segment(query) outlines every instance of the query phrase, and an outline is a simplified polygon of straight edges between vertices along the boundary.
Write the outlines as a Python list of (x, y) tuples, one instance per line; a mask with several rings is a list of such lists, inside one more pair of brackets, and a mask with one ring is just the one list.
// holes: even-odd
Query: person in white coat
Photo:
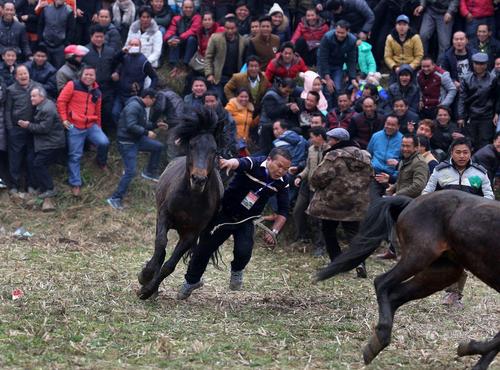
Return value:
[(143, 53), (154, 68), (159, 68), (159, 61), (161, 54), (163, 43), (162, 35), (160, 30), (153, 18), (153, 13), (151, 7), (147, 6), (144, 6), (139, 9), (138, 14), (139, 17), (130, 27), (126, 44), (128, 44), (129, 40), (137, 38), (141, 40), (141, 52)]

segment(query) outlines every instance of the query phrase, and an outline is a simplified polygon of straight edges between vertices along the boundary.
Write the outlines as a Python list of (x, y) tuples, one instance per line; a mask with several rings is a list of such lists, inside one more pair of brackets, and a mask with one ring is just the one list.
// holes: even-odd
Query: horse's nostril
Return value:
[(192, 182), (198, 185), (202, 185), (206, 182), (207, 178), (208, 177), (193, 175), (191, 175)]

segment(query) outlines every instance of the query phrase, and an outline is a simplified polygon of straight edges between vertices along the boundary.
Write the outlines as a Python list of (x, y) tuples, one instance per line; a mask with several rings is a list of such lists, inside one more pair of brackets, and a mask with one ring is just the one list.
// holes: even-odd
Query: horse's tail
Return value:
[(377, 249), (382, 241), (388, 237), (390, 231), (400, 214), (411, 201), (411, 198), (404, 196), (395, 196), (385, 198), (372, 202), (363, 221), (360, 226), (360, 230), (350, 243), (350, 248), (340, 255), (326, 267), (318, 271), (315, 277), (316, 280), (324, 280), (343, 272), (350, 271), (361, 263)]

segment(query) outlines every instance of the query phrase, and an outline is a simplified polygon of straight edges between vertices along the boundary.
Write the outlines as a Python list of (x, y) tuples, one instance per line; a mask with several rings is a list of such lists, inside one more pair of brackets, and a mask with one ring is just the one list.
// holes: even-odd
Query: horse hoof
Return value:
[(471, 346), (472, 341), (462, 341), (464, 342), (460, 342), (458, 347), (457, 350), (457, 355), (460, 357), (466, 356), (470, 355), (475, 354), (472, 349)]
[(364, 362), (366, 365), (370, 364), (373, 360), (383, 348), (376, 334), (373, 334), (363, 351), (363, 356)]
[(147, 267), (144, 267), (140, 273), (138, 275), (138, 280), (140, 284), (144, 286), (145, 285), (151, 281), (154, 275), (154, 271), (151, 269)]
[(155, 298), (158, 296), (158, 292), (157, 288), (156, 290), (145, 289), (143, 286), (137, 294), (140, 299), (142, 300), (146, 300), (150, 298), (154, 299)]

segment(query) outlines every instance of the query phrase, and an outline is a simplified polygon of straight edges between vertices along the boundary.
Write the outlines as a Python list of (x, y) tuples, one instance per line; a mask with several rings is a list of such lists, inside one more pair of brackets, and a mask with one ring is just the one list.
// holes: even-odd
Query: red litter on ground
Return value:
[(18, 289), (14, 289), (12, 292), (12, 300), (16, 300), (22, 298), (24, 296), (24, 292), (22, 290)]

